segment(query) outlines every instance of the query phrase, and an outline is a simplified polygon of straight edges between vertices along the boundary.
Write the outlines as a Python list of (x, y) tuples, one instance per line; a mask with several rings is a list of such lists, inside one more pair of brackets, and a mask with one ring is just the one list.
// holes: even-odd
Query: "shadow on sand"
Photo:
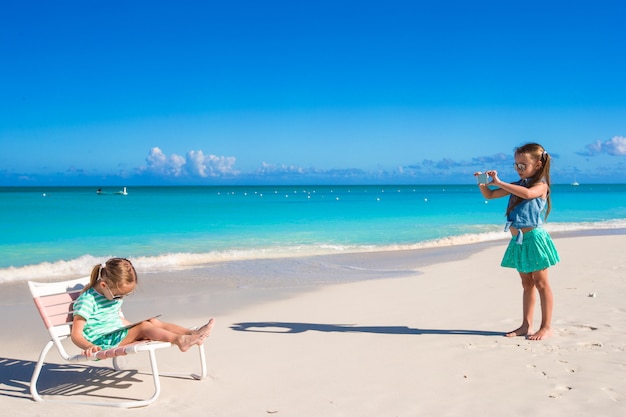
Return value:
[[(135, 383), (145, 382), (138, 377), (139, 372), (135, 370), (129, 370), (117, 371), (111, 368), (89, 366), (77, 364), (63, 364), (45, 363), (38, 384), (39, 394), (70, 397), (77, 395), (88, 395), (101, 398), (114, 399), (126, 399), (131, 400), (136, 399), (126, 397), (129, 388)], [(35, 366), (35, 362), (0, 357), (0, 397), (22, 398), (32, 400), (30, 392), (30, 382)], [(116, 392), (126, 394), (122, 396), (110, 395)], [(106, 388), (107, 396), (102, 394)]]
[(430, 329), (412, 328), (405, 326), (360, 326), (341, 324), (291, 323), (293, 322), (246, 322), (242, 323), (235, 323), (230, 328), (237, 331), (292, 334), (310, 331), (329, 332), (352, 332), (401, 335), (424, 335), (428, 334), (441, 335), (466, 335), (489, 336), (504, 336), (506, 333), (500, 332), (477, 330), (453, 329)]

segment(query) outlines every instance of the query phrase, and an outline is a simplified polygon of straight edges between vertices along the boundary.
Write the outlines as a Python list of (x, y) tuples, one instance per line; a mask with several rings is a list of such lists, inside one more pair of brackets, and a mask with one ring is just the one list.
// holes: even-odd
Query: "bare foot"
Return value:
[(176, 344), (181, 352), (187, 352), (192, 346), (197, 345), (200, 341), (200, 334), (194, 334), (190, 335), (186, 334), (184, 335), (178, 336), (178, 341), (177, 339)]
[(529, 328), (525, 326), (522, 326), (517, 329), (508, 333), (505, 334), (506, 337), (527, 336), (530, 330)]
[(530, 340), (542, 340), (547, 338), (551, 336), (552, 332), (550, 328), (540, 328), (537, 332), (532, 335), (528, 336), (529, 341)]
[(200, 335), (202, 341), (208, 337), (214, 325), (215, 321), (212, 317), (206, 324), (198, 329), (196, 333)]
[(204, 341), (210, 334), (215, 322), (215, 321), (212, 317), (207, 323), (198, 329), (193, 331), (193, 333), (189, 335), (181, 335), (176, 343), (176, 344), (182, 352), (185, 352), (195, 345), (202, 345)]

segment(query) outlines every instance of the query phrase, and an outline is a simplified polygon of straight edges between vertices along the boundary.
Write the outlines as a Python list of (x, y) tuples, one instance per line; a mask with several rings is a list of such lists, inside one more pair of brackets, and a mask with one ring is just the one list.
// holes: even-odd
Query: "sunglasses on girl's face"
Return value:
[(107, 283), (103, 281), (104, 284), (108, 291), (110, 295), (112, 300), (119, 300), (133, 293), (132, 292), (132, 291), (126, 294), (113, 294), (109, 287), (108, 287)]
[(520, 172), (524, 172), (526, 170), (527, 166), (526, 164), (520, 163), (514, 163), (513, 165), (514, 169)]

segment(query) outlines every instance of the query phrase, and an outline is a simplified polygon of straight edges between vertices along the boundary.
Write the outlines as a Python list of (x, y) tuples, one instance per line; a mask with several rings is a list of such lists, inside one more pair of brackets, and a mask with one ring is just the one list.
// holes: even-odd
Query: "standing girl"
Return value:
[[(548, 268), (559, 262), (559, 256), (549, 234), (542, 227), (542, 218), (546, 219), (551, 210), (550, 189), (550, 156), (540, 144), (530, 143), (516, 149), (514, 156), (515, 160), (514, 167), (521, 179), (517, 182), (507, 183), (500, 180), (497, 171), (491, 169), (485, 173), (492, 179), (488, 184), (480, 183), (478, 187), (485, 198), (490, 199), (510, 196), (506, 214), (507, 220), (505, 231), (510, 230), (512, 238), (505, 252), (501, 266), (517, 269), (521, 278), (523, 289), (523, 314), (521, 326), (505, 335), (508, 337), (526, 336), (531, 340), (541, 340), (551, 335), (551, 325), (553, 306), (553, 296), (548, 277)], [(532, 325), (537, 292), (539, 293), (542, 315), (541, 327), (533, 334)], [(491, 189), (490, 184), (499, 188)]]
[(94, 266), (91, 273), (90, 282), (76, 300), (74, 304), (73, 321), (71, 332), (71, 339), (79, 348), (83, 349), (83, 354), (89, 356), (98, 351), (122, 345), (126, 345), (139, 340), (148, 340), (169, 342), (176, 345), (183, 353), (195, 345), (201, 345), (210, 332), (214, 323), (213, 319), (197, 330), (192, 330), (170, 323), (162, 322), (154, 318), (142, 322), (133, 327), (127, 328), (121, 328), (130, 324), (121, 313), (123, 298), (133, 292), (137, 284), (137, 274), (131, 262), (123, 258), (111, 258), (104, 264)]

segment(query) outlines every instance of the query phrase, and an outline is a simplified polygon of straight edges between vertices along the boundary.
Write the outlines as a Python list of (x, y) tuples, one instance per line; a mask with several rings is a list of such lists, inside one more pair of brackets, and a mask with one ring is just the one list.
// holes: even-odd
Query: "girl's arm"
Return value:
[(71, 339), (74, 344), (80, 348), (83, 349), (82, 354), (88, 356), (98, 351), (103, 350), (98, 346), (94, 345), (86, 339), (83, 335), (83, 331), (86, 321), (82, 316), (74, 315), (72, 328), (71, 329)]
[[(492, 177), (492, 181), (487, 184), (482, 183), (478, 184), (480, 191), (484, 198), (489, 199), (500, 198), (506, 196), (510, 194), (510, 192), (505, 190), (501, 187), (496, 189), (491, 189), (488, 185), (496, 185), (493, 181), (494, 177), (489, 174), (489, 172), (496, 172), (494, 171), (486, 171), (487, 174)], [(479, 171), (474, 174), (476, 176), (481, 174)]]
[(539, 197), (546, 198), (548, 189), (548, 185), (542, 181), (538, 182), (529, 188), (519, 185), (503, 182), (498, 178), (497, 171), (487, 171), (487, 173), (492, 179), (491, 184), (498, 186), (508, 194), (512, 194), (524, 199), (531, 199)]
[(511, 193), (505, 190), (502, 187), (495, 189), (488, 188), (491, 183), (489, 184), (479, 184), (479, 188), (483, 196), (487, 199), (501, 198), (510, 194)]

